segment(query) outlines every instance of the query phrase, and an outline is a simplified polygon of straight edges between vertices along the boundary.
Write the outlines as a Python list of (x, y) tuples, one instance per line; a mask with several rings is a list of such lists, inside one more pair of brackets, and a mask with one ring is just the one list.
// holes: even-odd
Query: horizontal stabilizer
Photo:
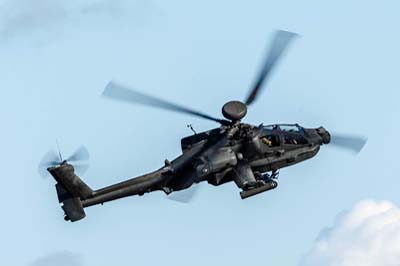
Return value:
[(63, 204), (62, 209), (64, 210), (65, 214), (65, 218), (64, 218), (66, 221), (71, 220), (69, 221), (74, 222), (83, 219), (86, 215), (83, 208), (82, 203), (80, 199), (75, 197), (76, 198), (71, 198), (66, 200), (62, 202)]

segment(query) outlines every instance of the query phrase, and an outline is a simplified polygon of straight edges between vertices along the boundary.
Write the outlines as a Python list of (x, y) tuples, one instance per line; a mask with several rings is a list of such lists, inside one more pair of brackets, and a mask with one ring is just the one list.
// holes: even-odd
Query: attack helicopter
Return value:
[(119, 183), (95, 190), (88, 186), (74, 171), (86, 168), (89, 154), (85, 148), (81, 148), (65, 160), (53, 151), (49, 152), (42, 160), (39, 165), (39, 169), (42, 174), (47, 170), (56, 181), (55, 185), (59, 203), (64, 211), (64, 220), (74, 222), (80, 220), (86, 216), (84, 209), (91, 206), (130, 196), (139, 195), (155, 191), (162, 191), (168, 194), (187, 189), (197, 183), (205, 181), (212, 185), (217, 186), (233, 181), (241, 191), (240, 196), (244, 199), (275, 188), (279, 185), (277, 181), (280, 169), (305, 161), (315, 156), (319, 151), (321, 146), (329, 144), (346, 148), (356, 153), (360, 151), (366, 142), (366, 138), (346, 135), (331, 135), (324, 127), (310, 128), (305, 128), (297, 124), (252, 125), (242, 122), (247, 113), (249, 107), (259, 96), (266, 82), (277, 63), (297, 34), (285, 31), (278, 31), (274, 33), (271, 46), (259, 75), (244, 101), (229, 101), (223, 105), (222, 112), (224, 119), (214, 117), (187, 107), (136, 91), (113, 81), (106, 86), (102, 96), (111, 99), (136, 104), (140, 104), (182, 113), (198, 117), (219, 123), (219, 127), (183, 138), (181, 142), (182, 154), (172, 160), (165, 160), (164, 165), (157, 170)]

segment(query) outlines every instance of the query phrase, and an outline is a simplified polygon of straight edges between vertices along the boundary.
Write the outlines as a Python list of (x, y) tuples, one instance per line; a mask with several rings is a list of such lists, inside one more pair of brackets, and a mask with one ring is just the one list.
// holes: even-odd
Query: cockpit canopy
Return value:
[(274, 124), (272, 125), (268, 125), (262, 126), (264, 132), (270, 132), (274, 130), (278, 131), (293, 132), (300, 132), (304, 130), (300, 125), (296, 124)]
[(261, 139), (263, 143), (271, 147), (278, 147), (284, 145), (302, 145), (307, 144), (307, 140), (304, 136), (304, 128), (297, 124), (276, 124), (270, 125), (262, 126), (261, 133)]

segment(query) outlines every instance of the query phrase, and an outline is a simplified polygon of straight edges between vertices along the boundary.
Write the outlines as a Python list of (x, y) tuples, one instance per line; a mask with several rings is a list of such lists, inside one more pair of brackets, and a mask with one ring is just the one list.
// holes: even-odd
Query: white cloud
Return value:
[(400, 209), (392, 203), (387, 201), (376, 202), (371, 200), (367, 200), (359, 203), (350, 211), (339, 215), (333, 227), (323, 230), (311, 250), (299, 265), (305, 266), (400, 266)]

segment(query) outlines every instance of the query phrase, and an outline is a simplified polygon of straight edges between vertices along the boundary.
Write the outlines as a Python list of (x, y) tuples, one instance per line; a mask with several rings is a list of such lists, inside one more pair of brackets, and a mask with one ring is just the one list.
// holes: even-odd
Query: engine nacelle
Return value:
[(228, 148), (223, 148), (216, 152), (212, 153), (212, 155), (200, 158), (200, 162), (196, 165), (196, 169), (199, 175), (205, 175), (213, 173), (217, 173), (230, 167), (237, 165), (237, 158), (235, 153), (232, 149)]

